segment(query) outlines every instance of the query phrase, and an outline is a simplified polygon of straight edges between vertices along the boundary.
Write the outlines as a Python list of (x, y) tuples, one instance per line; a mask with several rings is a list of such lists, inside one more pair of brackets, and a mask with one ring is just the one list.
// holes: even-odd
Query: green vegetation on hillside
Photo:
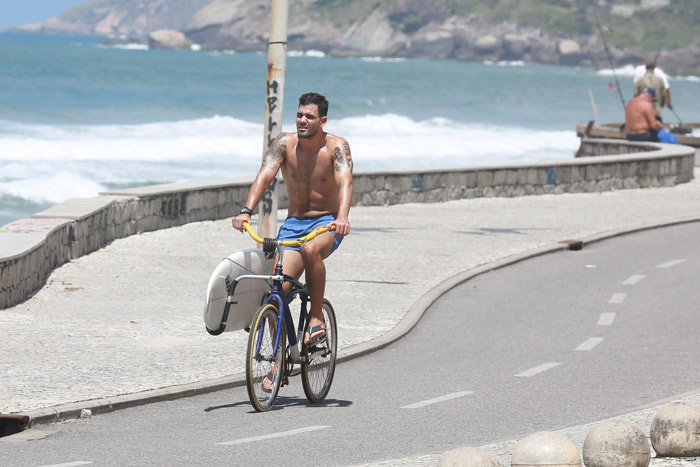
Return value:
[[(594, 34), (598, 33), (595, 11), (597, 10), (603, 27), (610, 32), (613, 42), (625, 47), (639, 46), (651, 49), (667, 48), (671, 49), (687, 45), (700, 43), (700, 2), (696, 0), (671, 0), (669, 5), (661, 8), (649, 9), (639, 9), (630, 18), (611, 14), (611, 7), (622, 2), (583, 0), (494, 0), (480, 1), (444, 0), (453, 15), (464, 16), (477, 14), (492, 22), (509, 21), (536, 28), (553, 35), (574, 36)], [(631, 5), (640, 5), (639, 0), (635, 1), (631, 0), (623, 3)]]
[[(381, 3), (379, 0), (315, 0), (313, 4), (313, 10), (317, 11), (328, 18), (338, 29), (344, 29), (351, 24), (368, 16), (374, 10), (380, 7)], [(294, 2), (290, 2), (290, 6), (294, 9)]]
[(674, 49), (693, 44), (700, 44), (700, 3), (696, 0), (671, 0), (670, 4), (657, 10), (640, 10), (631, 17), (627, 18), (611, 15), (607, 15), (604, 20), (601, 15), (601, 21), (605, 22), (610, 31), (613, 42), (625, 46), (640, 46), (647, 49)]
[[(511, 22), (527, 27), (536, 28), (550, 35), (572, 37), (599, 33), (595, 13), (597, 11), (609, 43), (617, 45), (624, 49), (639, 47), (647, 49), (673, 49), (691, 44), (700, 45), (700, 0), (670, 0), (669, 5), (659, 8), (641, 8), (628, 18), (610, 13), (613, 5), (623, 5), (622, 1), (604, 0), (382, 0), (314, 0), (313, 9), (325, 16), (337, 26), (342, 27), (368, 16), (375, 8), (380, 8), (386, 12), (393, 28), (409, 34), (430, 23), (438, 23), (451, 16), (471, 18), (475, 15), (490, 23)], [(640, 6), (640, 0), (626, 0), (623, 4)]]

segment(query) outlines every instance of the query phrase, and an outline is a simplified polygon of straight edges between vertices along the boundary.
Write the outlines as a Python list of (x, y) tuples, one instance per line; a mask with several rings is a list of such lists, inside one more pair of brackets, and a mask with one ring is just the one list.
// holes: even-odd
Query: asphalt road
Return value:
[(282, 390), (275, 411), (263, 414), (253, 412), (244, 387), (171, 402), (159, 403), (51, 426), (41, 426), (23, 433), (18, 440), (0, 439), (0, 466), (155, 465), (184, 466), (211, 465), (355, 465), (445, 451), (461, 446), (475, 446), (599, 420), (700, 388), (700, 359), (697, 279), (700, 275), (699, 223), (637, 233), (585, 246), (583, 250), (558, 253), (536, 258), (477, 277), (440, 298), (409, 335), (385, 349), (340, 365), (326, 405), (308, 405), (298, 378)]

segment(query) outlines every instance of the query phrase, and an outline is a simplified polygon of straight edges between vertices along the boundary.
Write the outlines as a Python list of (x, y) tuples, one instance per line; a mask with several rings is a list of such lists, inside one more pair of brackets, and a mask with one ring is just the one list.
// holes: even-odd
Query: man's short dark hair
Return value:
[(303, 106), (313, 104), (317, 105), (320, 117), (324, 117), (327, 116), (329, 104), (325, 96), (313, 92), (309, 92), (304, 94), (300, 96), (299, 101), (299, 106)]

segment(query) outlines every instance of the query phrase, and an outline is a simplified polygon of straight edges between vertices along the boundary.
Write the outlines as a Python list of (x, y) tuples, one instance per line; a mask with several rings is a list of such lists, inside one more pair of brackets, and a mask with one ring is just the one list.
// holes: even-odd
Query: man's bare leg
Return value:
[[(303, 260), (306, 280), (309, 291), (311, 303), (311, 308), (309, 314), (309, 329), (320, 325), (324, 325), (322, 309), (323, 299), (325, 293), (326, 271), (324, 260), (330, 254), (334, 241), (332, 233), (325, 233), (308, 243), (301, 246), (301, 255)], [(317, 341), (325, 336), (325, 330), (318, 330), (311, 334), (305, 333), (304, 343), (309, 344)]]

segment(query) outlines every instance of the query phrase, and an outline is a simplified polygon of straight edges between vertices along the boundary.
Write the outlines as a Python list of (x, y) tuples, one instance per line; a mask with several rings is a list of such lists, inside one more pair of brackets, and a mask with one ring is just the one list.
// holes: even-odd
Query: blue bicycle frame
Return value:
[[(297, 346), (298, 342), (302, 335), (306, 319), (308, 299), (308, 289), (303, 284), (293, 277), (283, 274), (282, 261), (284, 247), (280, 242), (276, 247), (279, 253), (273, 276), (259, 276), (262, 277), (269, 277), (272, 281), (272, 289), (265, 300), (265, 305), (275, 302), (279, 304), (278, 308), (279, 318), (275, 338), (273, 358), (279, 350), (283, 323), (286, 327), (291, 359), (293, 363), (301, 363), (301, 358), (300, 351)], [(301, 308), (298, 326), (295, 333), (295, 328), (289, 304), (298, 294), (301, 300)], [(284, 281), (292, 283), (292, 288), (287, 297), (283, 296), (283, 285)], [(262, 333), (258, 338), (256, 345), (256, 354), (259, 354), (260, 347), (262, 343)]]

